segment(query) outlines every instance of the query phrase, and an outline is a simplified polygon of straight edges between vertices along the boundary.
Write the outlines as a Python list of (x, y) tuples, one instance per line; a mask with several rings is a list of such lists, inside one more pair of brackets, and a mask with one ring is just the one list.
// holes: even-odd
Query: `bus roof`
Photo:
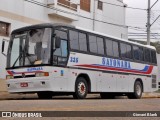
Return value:
[(133, 44), (138, 45), (144, 47), (150, 48), (155, 50), (155, 47), (149, 45), (145, 45), (135, 42), (130, 41), (125, 39), (123, 39), (109, 35), (102, 33), (94, 31), (87, 29), (86, 29), (76, 26), (69, 25), (61, 23), (42, 23), (44, 24), (40, 24), (32, 25), (28, 26), (13, 30), (11, 34), (13, 34), (24, 31), (27, 31), (31, 29), (38, 29), (48, 27), (55, 27), (60, 26), (73, 28), (78, 29), (84, 31), (90, 32), (91, 33), (100, 35), (111, 38), (121, 41), (127, 42)]

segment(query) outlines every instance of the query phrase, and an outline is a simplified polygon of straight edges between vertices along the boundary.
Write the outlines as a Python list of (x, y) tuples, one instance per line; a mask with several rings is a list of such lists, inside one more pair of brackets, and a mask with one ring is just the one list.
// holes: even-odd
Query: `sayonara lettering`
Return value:
[(102, 58), (102, 65), (112, 67), (121, 68), (130, 69), (131, 67), (130, 62), (128, 61), (121, 60), (109, 58)]

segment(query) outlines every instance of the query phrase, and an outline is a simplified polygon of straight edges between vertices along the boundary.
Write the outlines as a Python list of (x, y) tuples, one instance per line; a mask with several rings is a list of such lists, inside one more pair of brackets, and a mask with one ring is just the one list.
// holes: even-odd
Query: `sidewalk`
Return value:
[[(25, 99), (37, 99), (37, 97), (38, 99), (37, 94), (11, 94), (5, 91), (4, 92), (0, 92), (0, 100), (10, 100)], [(160, 98), (160, 93), (159, 93), (153, 92), (155, 93), (143, 93), (142, 97), (143, 99), (152, 98)], [(96, 99), (101, 97), (100, 96), (99, 94), (90, 94), (86, 97), (91, 98), (95, 99), (94, 98)], [(124, 99), (128, 98), (125, 96), (121, 96), (123, 97), (116, 97), (119, 99)]]

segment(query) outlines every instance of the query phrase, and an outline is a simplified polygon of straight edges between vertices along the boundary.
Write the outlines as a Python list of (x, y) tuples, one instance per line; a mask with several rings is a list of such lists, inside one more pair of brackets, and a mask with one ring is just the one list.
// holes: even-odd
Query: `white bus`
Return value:
[[(7, 56), (7, 64), (6, 69), (7, 73), (6, 78), (6, 83), (9, 93), (36, 93), (40, 99), (50, 99), (53, 95), (70, 94), (77, 99), (85, 99), (88, 93), (100, 93), (101, 98), (114, 98), (115, 96), (124, 95), (128, 96), (128, 98), (137, 99), (141, 98), (143, 92), (150, 92), (158, 90), (157, 77), (157, 66), (156, 51), (154, 47), (143, 45), (103, 34), (83, 29), (78, 27), (59, 24), (39, 24), (14, 30), (11, 35), (11, 39), (9, 44)], [(4, 43), (1, 49), (4, 50)]]

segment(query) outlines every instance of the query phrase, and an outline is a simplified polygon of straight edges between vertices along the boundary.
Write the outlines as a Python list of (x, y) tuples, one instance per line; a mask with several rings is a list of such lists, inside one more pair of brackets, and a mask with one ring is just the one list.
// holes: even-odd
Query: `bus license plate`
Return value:
[(20, 86), (23, 87), (28, 87), (28, 83), (20, 83)]

